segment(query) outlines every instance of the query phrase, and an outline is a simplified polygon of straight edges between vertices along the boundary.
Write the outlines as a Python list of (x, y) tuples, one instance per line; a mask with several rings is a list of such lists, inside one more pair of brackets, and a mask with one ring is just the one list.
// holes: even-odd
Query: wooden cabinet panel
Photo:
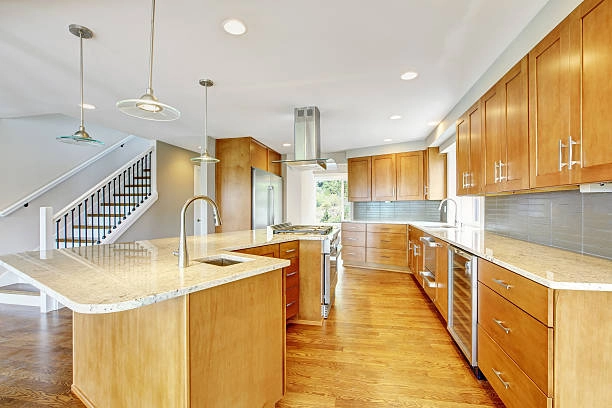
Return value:
[(299, 240), (294, 241), (284, 242), (279, 244), (279, 254), (280, 258), (285, 259), (299, 258)]
[(445, 321), (449, 320), (448, 319), (448, 244), (441, 240), (435, 239), (436, 242), (442, 246), (436, 248), (436, 286), (434, 303)]
[(566, 164), (568, 158), (567, 139), (569, 135), (570, 102), (569, 95), (570, 90), (569, 25), (565, 20), (547, 35), (529, 54), (529, 98), (530, 120), (530, 157), (533, 162), (530, 169), (530, 184), (531, 188), (562, 185), (569, 183), (569, 172)]
[(457, 195), (473, 195), (482, 193), (484, 189), (484, 173), (482, 155), (482, 150), (483, 146), (482, 139), (482, 113), (480, 101), (473, 105), (457, 122), (456, 147), (457, 175)]
[(397, 266), (407, 266), (407, 253), (405, 250), (403, 251), (375, 248), (366, 248), (366, 259), (367, 263), (376, 264), (390, 265)]
[(366, 224), (364, 223), (344, 222), (342, 224), (342, 232), (349, 231), (366, 231)]
[(342, 236), (342, 244), (344, 245), (365, 247), (366, 243), (366, 231), (343, 231)]
[(395, 154), (382, 155), (372, 156), (372, 201), (392, 201), (396, 199), (396, 181), (395, 158)]
[(367, 201), (372, 201), (372, 196), (371, 192), (372, 184), (372, 157), (366, 157), (350, 158), (347, 160), (348, 164), (348, 200), (352, 202)]
[(389, 233), (367, 232), (366, 245), (369, 248), (378, 248), (398, 250), (406, 250), (407, 237), (407, 233)]
[(237, 250), (235, 252), (245, 253), (253, 255), (270, 257), (274, 257), (279, 258), (279, 244), (271, 244), (269, 245), (265, 245)]
[(612, 1), (589, 0), (583, 2), (580, 6), (570, 17), (571, 26), (570, 30), (571, 76), (570, 105), (571, 105), (570, 134), (579, 144), (568, 146), (568, 152), (572, 152), (572, 161), (577, 162), (570, 168), (571, 184), (612, 180), (612, 146), (609, 125), (609, 108), (612, 104), (612, 82), (609, 77), (612, 70)]
[(552, 405), (552, 399), (548, 398), (498, 345), (487, 334), (479, 324), (478, 329), (478, 361), (479, 367), (493, 388), (508, 408), (550, 408)]
[(553, 378), (552, 374), (553, 352), (552, 348), (553, 340), (553, 329), (547, 327), (537, 320), (481, 283), (478, 287), (478, 294), (479, 304), (484, 306), (478, 309), (478, 323), (487, 333), (504, 351), (536, 384), (546, 395), (552, 396)]
[(459, 118), (456, 124), (456, 192), (457, 196), (460, 196), (468, 194), (469, 185), (468, 185), (466, 180), (469, 173), (470, 140), (469, 137), (469, 122), (466, 113)]
[(298, 314), (299, 310), (299, 287), (297, 286), (286, 287), (286, 320), (294, 317)]
[(268, 151), (267, 147), (251, 138), (250, 146), (250, 150), (251, 166), (268, 172)]
[(281, 165), (280, 163), (274, 163), (274, 161), (281, 160), (281, 154), (275, 151), (268, 148), (267, 151), (267, 156), (268, 168), (267, 166), (268, 171), (280, 177), (282, 176)]
[(485, 191), (490, 193), (502, 191), (499, 178), (499, 163), (502, 156), (502, 120), (503, 98), (499, 86), (495, 86), (481, 98), (483, 129), (485, 176)]
[(374, 223), (370, 224), (366, 224), (366, 231), (369, 232), (387, 233), (400, 234), (400, 233), (405, 234), (407, 233), (407, 225), (403, 224), (377, 224)]
[(424, 174), (423, 151), (415, 151), (413, 152), (399, 153), (395, 155), (396, 169), (396, 182), (397, 192), (396, 196), (397, 200), (420, 200), (424, 199)]
[(352, 246), (343, 244), (341, 252), (343, 261), (348, 264), (364, 264), (366, 260), (366, 256), (365, 247), (361, 246)]
[(478, 260), (478, 280), (482, 283), (530, 314), (547, 326), (552, 327), (552, 290), (529, 279), (523, 277), (513, 272), (480, 258)]
[(447, 197), (447, 185), (446, 181), (447, 165), (446, 154), (441, 154), (438, 146), (433, 148), (429, 148), (423, 152), (423, 164), (424, 172), (423, 176), (424, 184), (424, 198), (427, 200), (441, 200)]

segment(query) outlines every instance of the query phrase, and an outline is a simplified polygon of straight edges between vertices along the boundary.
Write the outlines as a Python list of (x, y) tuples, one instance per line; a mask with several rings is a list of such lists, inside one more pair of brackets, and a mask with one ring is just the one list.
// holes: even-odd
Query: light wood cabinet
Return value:
[(280, 154), (268, 148), (254, 139), (249, 137), (242, 138), (216, 139), (216, 156), (220, 161), (216, 166), (216, 198), (223, 220), (223, 225), (216, 227), (216, 232), (226, 232), (240, 230), (251, 230), (251, 221), (252, 183), (251, 166), (280, 175), (280, 165), (271, 163), (272, 159), (280, 158)]
[(448, 253), (449, 247), (447, 243), (436, 238), (435, 242), (440, 245), (436, 249), (436, 280), (435, 297), (433, 301), (434, 304), (445, 321), (448, 321), (448, 294), (449, 296), (448, 287)]
[(474, 105), (463, 115), (458, 120), (456, 126), (456, 159), (457, 181), (457, 195), (476, 195), (483, 192), (484, 181), (484, 177), (482, 157), (482, 135), (481, 129), (482, 125), (481, 108), (480, 100)]
[(485, 192), (490, 193), (529, 189), (529, 175), (528, 86), (528, 60), (526, 56), (516, 65), (488, 92), (481, 99), (483, 125), (482, 130), (483, 134), (485, 173)]
[(368, 201), (372, 200), (371, 186), (372, 168), (372, 160), (369, 156), (367, 157), (350, 158), (347, 160), (348, 176), (348, 200), (352, 202)]
[(424, 155), (422, 151), (409, 152), (396, 154), (396, 185), (397, 189), (396, 200), (424, 200)]
[(396, 201), (396, 165), (395, 154), (386, 154), (382, 155), (372, 156), (372, 201)]
[(299, 312), (299, 241), (289, 241), (291, 242), (279, 243), (279, 254), (280, 258), (290, 260), (290, 266), (283, 268), (283, 270), (285, 277), (285, 293), (286, 315), (287, 320), (291, 319), (297, 316)]
[(423, 150), (423, 170), (424, 192), (424, 199), (429, 200), (441, 200), (447, 197), (447, 188), (446, 177), (447, 167), (446, 154), (439, 153), (439, 147), (434, 147)]
[(399, 271), (406, 271), (408, 266), (407, 245), (407, 226), (403, 224), (354, 223), (346, 222), (342, 224), (342, 257), (344, 265), (357, 267), (383, 269)]

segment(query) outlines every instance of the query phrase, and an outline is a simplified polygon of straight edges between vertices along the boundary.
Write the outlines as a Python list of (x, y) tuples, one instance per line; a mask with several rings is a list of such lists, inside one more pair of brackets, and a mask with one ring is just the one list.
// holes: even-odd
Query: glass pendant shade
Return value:
[(147, 92), (139, 98), (122, 100), (116, 103), (117, 108), (122, 112), (130, 116), (148, 120), (161, 121), (172, 121), (180, 118), (180, 111), (172, 106), (162, 103), (154, 96), (152, 84), (153, 64), (154, 38), (155, 6), (155, 0), (152, 0), (151, 28), (150, 41), (149, 75)]
[(56, 137), (56, 140), (63, 143), (78, 145), (103, 145), (104, 143), (91, 137), (85, 130), (84, 123), (83, 76), (83, 39), (88, 39), (93, 37), (93, 32), (86, 27), (75, 24), (71, 24), (69, 27), (69, 31), (80, 39), (80, 96), (81, 100), (80, 109), (80, 124), (79, 129), (71, 135), (60, 136)]
[(207, 91), (208, 87), (212, 87), (215, 83), (209, 79), (201, 79), (199, 82), (200, 85), (205, 87), (205, 100), (204, 123), (204, 128), (203, 139), (201, 145), (201, 155), (190, 159), (194, 164), (200, 165), (203, 163), (207, 164), (210, 163), (217, 163), (221, 160), (209, 155), (207, 151)]

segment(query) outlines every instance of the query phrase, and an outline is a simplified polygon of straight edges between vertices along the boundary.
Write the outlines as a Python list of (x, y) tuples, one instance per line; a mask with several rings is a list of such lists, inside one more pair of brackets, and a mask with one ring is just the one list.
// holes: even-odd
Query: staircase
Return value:
[(53, 218), (55, 236), (54, 240), (55, 248), (70, 248), (115, 242), (118, 237), (158, 198), (154, 184), (152, 168), (154, 158), (153, 153), (153, 148), (151, 148), (100, 183), (56, 214)]

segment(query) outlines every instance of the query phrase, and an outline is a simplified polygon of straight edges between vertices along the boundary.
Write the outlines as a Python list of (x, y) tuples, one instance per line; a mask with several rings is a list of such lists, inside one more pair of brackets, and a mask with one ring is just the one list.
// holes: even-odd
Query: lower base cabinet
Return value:
[(392, 224), (362, 223), (344, 222), (342, 226), (342, 258), (345, 265), (366, 268), (373, 268), (391, 270), (408, 271), (407, 235), (407, 226), (403, 224)]

